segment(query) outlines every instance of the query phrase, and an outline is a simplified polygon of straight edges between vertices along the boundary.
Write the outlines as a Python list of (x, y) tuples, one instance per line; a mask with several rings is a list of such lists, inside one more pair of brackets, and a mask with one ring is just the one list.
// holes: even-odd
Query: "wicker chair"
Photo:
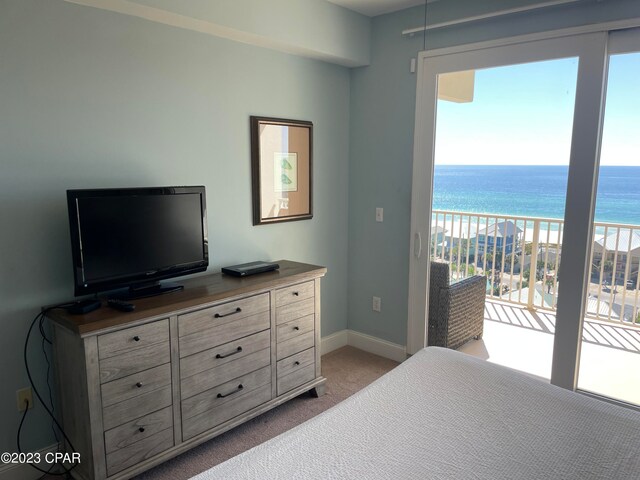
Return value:
[(432, 261), (430, 265), (430, 279), (428, 333), (428, 345), (456, 349), (472, 338), (481, 339), (483, 333), (484, 311), (486, 288), (486, 280), (484, 276), (478, 275), (466, 278), (450, 285), (450, 268), (447, 262)]

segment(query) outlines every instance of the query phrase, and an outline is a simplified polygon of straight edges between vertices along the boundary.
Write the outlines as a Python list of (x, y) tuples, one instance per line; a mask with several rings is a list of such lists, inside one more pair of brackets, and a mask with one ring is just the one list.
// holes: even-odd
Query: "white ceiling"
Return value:
[[(378, 15), (400, 10), (410, 7), (424, 4), (424, 0), (327, 0), (330, 2), (371, 17)], [(430, 3), (435, 0), (429, 0)]]

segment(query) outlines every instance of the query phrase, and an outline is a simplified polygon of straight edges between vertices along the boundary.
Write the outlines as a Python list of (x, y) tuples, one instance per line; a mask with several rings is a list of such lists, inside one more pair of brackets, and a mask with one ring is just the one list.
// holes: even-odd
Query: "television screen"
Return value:
[(208, 256), (205, 191), (204, 187), (156, 187), (152, 188), (88, 190), (71, 190), (67, 192), (74, 264), (76, 295), (96, 292), (144, 283), (153, 283), (159, 280), (205, 270), (208, 265)]

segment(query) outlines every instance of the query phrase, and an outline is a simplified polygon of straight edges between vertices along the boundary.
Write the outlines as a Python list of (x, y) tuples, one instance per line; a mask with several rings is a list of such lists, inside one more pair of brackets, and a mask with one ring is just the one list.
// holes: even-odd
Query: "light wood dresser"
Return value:
[(81, 463), (71, 472), (77, 479), (127, 479), (228, 430), (306, 391), (322, 396), (326, 380), (321, 375), (320, 352), (320, 280), (327, 268), (280, 260), (280, 270), (239, 279), (220, 274), (203, 276), (183, 281), (185, 290), (161, 296), (135, 300), (136, 310), (125, 313), (105, 307), (85, 315), (70, 315), (61, 310), (52, 310), (48, 315), (54, 326), (54, 350), (57, 386), (63, 426), (76, 451), (81, 454)]

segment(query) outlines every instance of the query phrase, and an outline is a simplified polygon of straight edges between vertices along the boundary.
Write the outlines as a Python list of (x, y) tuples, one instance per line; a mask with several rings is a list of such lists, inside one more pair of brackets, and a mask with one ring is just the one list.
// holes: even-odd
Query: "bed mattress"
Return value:
[(486, 479), (532, 480), (551, 479), (640, 479), (640, 412), (620, 407), (565, 390), (513, 371), (455, 351), (429, 346), (361, 391), (318, 416), (274, 438), (195, 477), (199, 480), (228, 479)]

